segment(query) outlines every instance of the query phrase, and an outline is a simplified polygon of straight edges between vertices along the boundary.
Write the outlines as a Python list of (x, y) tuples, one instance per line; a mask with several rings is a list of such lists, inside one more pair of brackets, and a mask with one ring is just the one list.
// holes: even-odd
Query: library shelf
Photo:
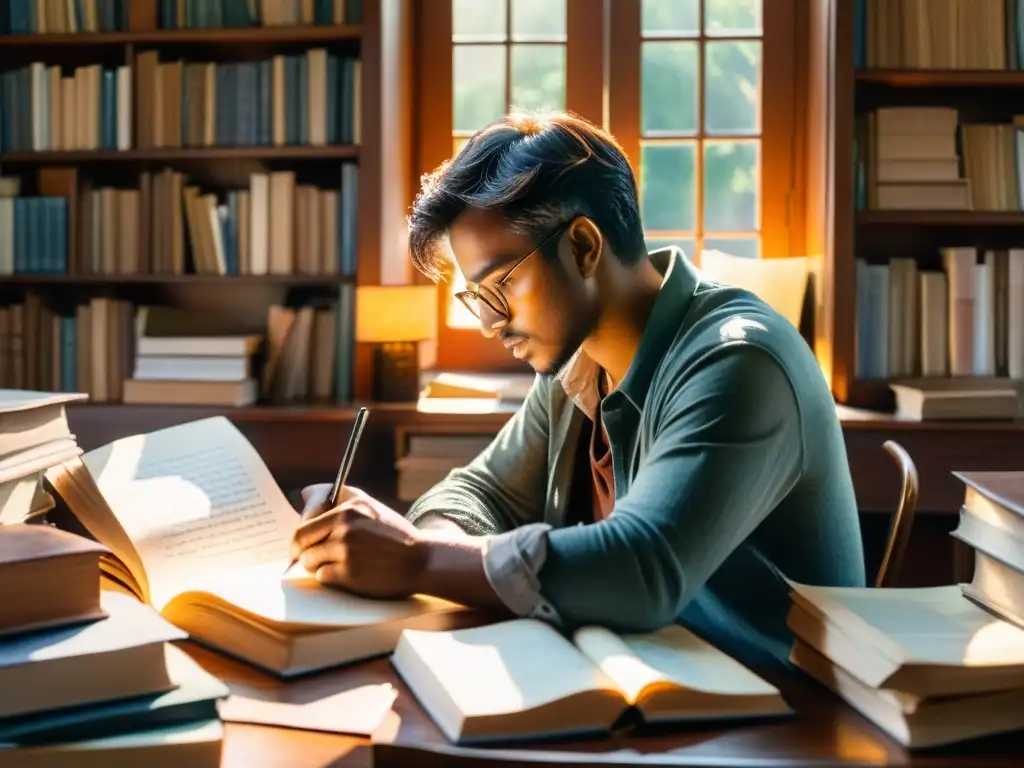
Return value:
[(25, 164), (44, 165), (62, 163), (154, 162), (195, 161), (234, 161), (238, 160), (269, 161), (281, 160), (298, 161), (357, 160), (360, 154), (360, 147), (356, 145), (336, 145), (314, 146), (307, 145), (277, 146), (252, 145), (246, 146), (196, 147), (117, 150), (92, 150), (17, 152), (0, 153), (0, 164)]
[(136, 45), (223, 44), (228, 45), (253, 44), (280, 44), (297, 43), (306, 45), (325, 44), (349, 40), (359, 41), (363, 34), (363, 25), (293, 25), (284, 26), (202, 29), (166, 29), (93, 33), (10, 35), (0, 36), (0, 49), (22, 47), (110, 47)]
[(97, 285), (110, 285), (217, 284), (234, 286), (249, 285), (291, 286), (300, 287), (330, 286), (355, 282), (354, 275), (319, 275), (285, 274), (251, 275), (175, 274), (93, 274), (77, 275), (57, 274), (19, 275), (0, 276), (0, 281), (9, 284), (51, 286)]
[(973, 69), (946, 70), (934, 69), (880, 69), (870, 68), (857, 70), (854, 77), (858, 84), (872, 84), (906, 88), (1007, 87), (1017, 87), (1024, 86), (1024, 70), (995, 70)]
[(950, 210), (863, 210), (856, 213), (855, 220), (858, 225), (894, 225), (984, 227), (1003, 227), (1024, 226), (1024, 212), (1020, 211)]

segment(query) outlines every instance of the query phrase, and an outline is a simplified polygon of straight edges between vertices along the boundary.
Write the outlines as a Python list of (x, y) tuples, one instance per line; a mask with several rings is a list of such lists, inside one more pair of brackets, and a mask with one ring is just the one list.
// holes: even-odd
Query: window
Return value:
[[(566, 82), (566, 0), (451, 0), (452, 15), (452, 154), (456, 153), (475, 131), (512, 110), (521, 110), (534, 112), (564, 110)], [(479, 322), (453, 295), (465, 286), (459, 274), (449, 286), (446, 301), (446, 323), (449, 328), (477, 329)]]
[(705, 0), (702, 13), (700, 0), (643, 0), (641, 12), (641, 85), (640, 186), (642, 215), (650, 250), (674, 242), (693, 258), (702, 248), (717, 248), (741, 256), (757, 257), (760, 252), (759, 168), (760, 144), (761, 0)]
[(793, 50), (795, 41), (793, 1), (772, 0), (770, 19), (763, 15), (764, 0), (619, 0), (612, 3), (609, 24), (609, 127), (631, 159), (639, 182), (641, 209), (649, 250), (675, 243), (697, 262), (702, 249), (719, 249), (744, 258), (789, 254), (789, 200), (792, 193), (794, 124)]
[[(750, 258), (791, 254), (789, 203), (793, 197), (797, 83), (794, 62), (797, 0), (772, 0), (771, 14), (764, 15), (762, 0), (420, 0), (418, 82), (417, 171), (429, 171), (459, 149), (473, 131), (515, 107), (535, 111), (566, 108), (610, 129), (629, 157), (638, 177), (648, 248), (677, 244), (698, 261), (701, 249), (714, 248)], [(438, 351), (438, 366), (476, 370), (516, 364), (499, 346), (480, 338), (475, 320), (452, 296), (462, 285), (446, 284)]]

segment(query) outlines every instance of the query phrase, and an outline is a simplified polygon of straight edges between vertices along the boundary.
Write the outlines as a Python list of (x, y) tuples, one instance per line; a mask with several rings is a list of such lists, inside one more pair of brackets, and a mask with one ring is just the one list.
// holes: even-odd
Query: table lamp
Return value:
[(414, 402), (418, 400), (420, 385), (419, 356), (418, 343), (436, 338), (438, 317), (438, 289), (436, 285), (390, 286), (363, 286), (356, 290), (356, 341), (374, 345), (372, 399), (383, 402)]

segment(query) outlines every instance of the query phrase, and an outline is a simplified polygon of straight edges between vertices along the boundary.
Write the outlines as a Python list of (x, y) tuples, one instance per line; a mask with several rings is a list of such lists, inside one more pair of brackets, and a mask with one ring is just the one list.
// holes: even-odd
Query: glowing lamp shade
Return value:
[(356, 302), (356, 340), (365, 343), (386, 344), (394, 342), (418, 342), (436, 339), (438, 322), (438, 288), (433, 285), (418, 286), (364, 286), (357, 289)]

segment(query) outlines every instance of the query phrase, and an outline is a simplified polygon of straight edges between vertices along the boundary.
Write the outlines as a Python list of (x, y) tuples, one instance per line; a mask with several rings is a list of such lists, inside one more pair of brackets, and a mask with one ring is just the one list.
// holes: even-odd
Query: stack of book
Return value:
[(947, 107), (888, 107), (875, 110), (868, 114), (860, 136), (860, 160), (865, 174), (867, 207), (871, 209), (944, 209), (967, 210), (972, 208), (971, 185), (960, 174), (960, 159), (957, 148), (958, 111)]
[(109, 551), (97, 542), (45, 525), (11, 524), (0, 526), (0, 763), (7, 768), (19, 766), (98, 764), (114, 760), (121, 764), (217, 766), (221, 757), (222, 730), (216, 703), (229, 694), (221, 682), (209, 675), (171, 642), (187, 638), (150, 608), (119, 592), (100, 590), (100, 558)]
[(400, 501), (414, 502), (447, 476), (453, 469), (467, 465), (488, 447), (494, 439), (493, 435), (435, 434), (408, 435), (408, 449), (395, 463), (397, 478), (397, 496)]
[(904, 589), (875, 589), (820, 587), (792, 584), (792, 605), (786, 622), (797, 638), (790, 656), (793, 664), (815, 678), (902, 745), (913, 748), (936, 746), (1024, 728), (1024, 631), (963, 598), (960, 585)]
[(259, 334), (239, 332), (229, 318), (222, 323), (207, 314), (169, 307), (139, 307), (136, 317), (135, 359), (132, 377), (124, 382), (124, 399), (125, 403), (243, 406), (253, 403), (259, 393), (253, 373), (253, 358), (261, 346), (262, 339)]
[(959, 525), (952, 535), (974, 549), (974, 575), (971, 583), (962, 585), (963, 594), (992, 613), (1020, 627), (1024, 627), (1024, 472), (962, 472), (954, 474), (966, 484), (965, 499), (960, 512)]
[(42, 485), (43, 472), (78, 456), (82, 453), (67, 423), (65, 405), (69, 402), (86, 399), (86, 395), (0, 389), (0, 524), (7, 524), (42, 518), (54, 504)]

